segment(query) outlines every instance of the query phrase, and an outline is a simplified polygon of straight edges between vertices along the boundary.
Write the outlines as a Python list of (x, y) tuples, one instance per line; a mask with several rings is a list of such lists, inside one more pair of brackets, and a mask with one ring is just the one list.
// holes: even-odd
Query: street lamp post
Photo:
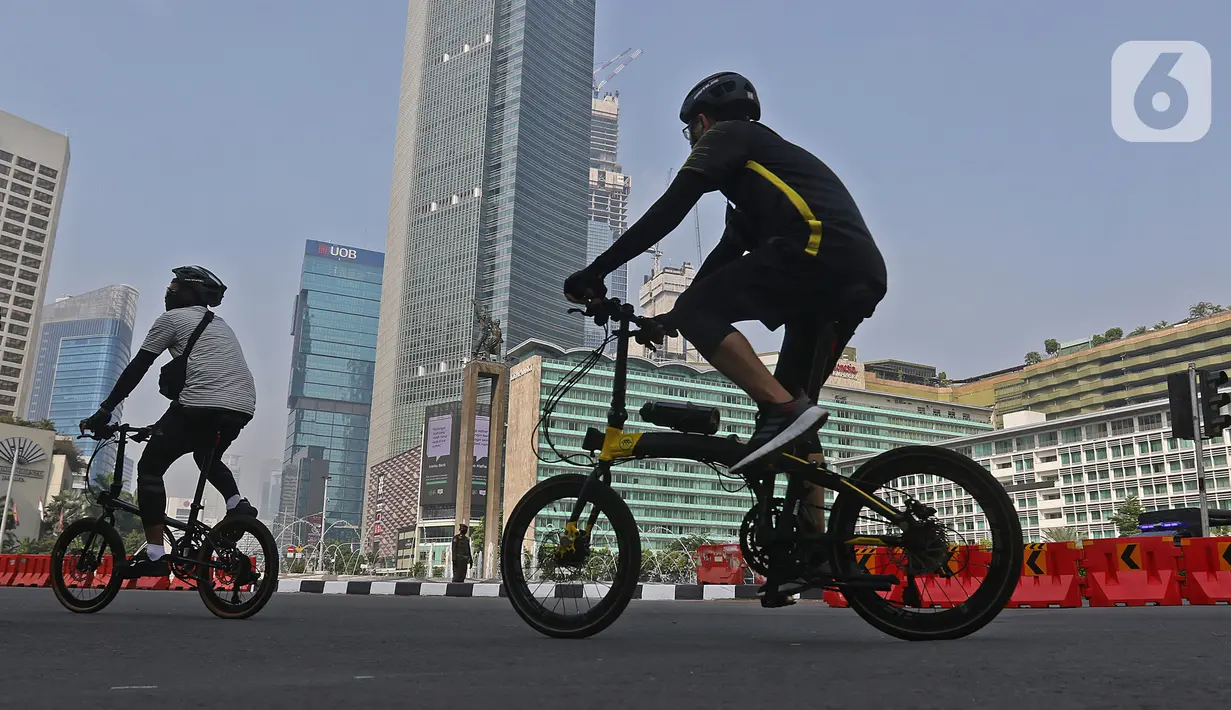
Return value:
[(321, 538), (319, 542), (318, 568), (323, 575), (324, 570), (323, 568), (326, 527), (327, 493), (327, 484), (330, 479), (329, 475), (323, 476), (323, 500), (322, 505), (321, 534)]
[(5, 498), (3, 506), (0, 510), (0, 547), (2, 547), (7, 523), (7, 513), (11, 498), (12, 490), (17, 464), (21, 456), (21, 451), (22, 445), (26, 440), (22, 439), (18, 439), (11, 454), (11, 463), (9, 476), (7, 484)]

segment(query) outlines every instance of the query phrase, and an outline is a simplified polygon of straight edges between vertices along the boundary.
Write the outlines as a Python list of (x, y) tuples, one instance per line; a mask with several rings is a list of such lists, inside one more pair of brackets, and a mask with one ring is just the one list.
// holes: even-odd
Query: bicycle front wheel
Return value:
[(127, 563), (122, 538), (114, 528), (102, 519), (87, 518), (75, 521), (66, 527), (55, 543), (51, 555), (51, 585), (57, 599), (65, 608), (78, 613), (94, 613), (106, 607), (117, 595), (121, 587), (120, 569)]
[[(849, 604), (864, 620), (885, 633), (910, 641), (956, 639), (973, 633), (992, 621), (1007, 604), (1021, 575), (1023, 554), (1022, 533), (1016, 510), (1004, 487), (978, 463), (956, 452), (938, 447), (911, 446), (885, 452), (854, 472), (850, 480), (862, 490), (911, 515), (909, 530), (903, 531), (883, 514), (869, 497), (849, 490), (839, 495), (832, 510), (830, 532), (835, 541), (833, 555), (841, 571), (896, 575), (900, 583), (887, 593), (854, 586), (841, 589)], [(860, 536), (884, 536), (898, 541), (894, 545), (866, 546)]]
[[(507, 596), (520, 617), (539, 633), (558, 638), (584, 638), (602, 631), (619, 617), (636, 591), (641, 562), (640, 535), (629, 507), (609, 485), (582, 475), (564, 474), (540, 482), (521, 499), (506, 522), (501, 545), (501, 572)], [(584, 505), (575, 532), (567, 522), (585, 486)]]

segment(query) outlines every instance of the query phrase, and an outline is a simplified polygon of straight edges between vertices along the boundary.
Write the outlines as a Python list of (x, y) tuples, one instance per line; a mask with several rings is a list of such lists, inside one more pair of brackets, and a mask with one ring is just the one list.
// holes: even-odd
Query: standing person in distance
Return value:
[(464, 582), (467, 572), (472, 560), (472, 555), (468, 525), (460, 524), (458, 533), (452, 538), (452, 550), (453, 582), (458, 583)]
[[(133, 391), (155, 360), (168, 349), (174, 358), (161, 370), (160, 392), (173, 401), (157, 423), (137, 465), (137, 500), (148, 546), (120, 573), (126, 578), (170, 575), (164, 542), (166, 494), (163, 478), (170, 466), (184, 454), (192, 453), (198, 467), (207, 471), (207, 479), (226, 500), (227, 518), (238, 515), (257, 516), (257, 511), (240, 493), (233, 474), (220, 458), (255, 413), (256, 396), (254, 382), (237, 338), (228, 324), (209, 309), (221, 303), (226, 287), (216, 275), (201, 266), (184, 266), (172, 269), (174, 276), (163, 297), (166, 310), (156, 319), (143, 344), (94, 415), (80, 422), (82, 431), (100, 429), (110, 423), (113, 410)], [(180, 357), (189, 349), (186, 361)]]

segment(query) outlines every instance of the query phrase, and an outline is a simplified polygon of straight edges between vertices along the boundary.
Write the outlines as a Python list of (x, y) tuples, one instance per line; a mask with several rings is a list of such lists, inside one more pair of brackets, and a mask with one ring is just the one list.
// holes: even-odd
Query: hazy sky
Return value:
[[(893, 357), (935, 364), (957, 378), (1014, 365), (1046, 338), (1071, 339), (1108, 329), (1179, 319), (1194, 301), (1231, 302), (1227, 241), (1231, 178), (1231, 81), (1231, 4), (1221, 0), (1183, 2), (912, 2), (836, 3), (796, 0), (673, 2), (668, 16), (662, 2), (599, 0), (596, 55), (601, 61), (630, 46), (645, 52), (609, 86), (621, 91), (621, 160), (633, 179), (633, 215), (642, 213), (687, 154), (676, 115), (683, 93), (704, 75), (722, 69), (742, 70), (759, 87), (766, 123), (827, 161), (850, 188), (888, 259), (890, 295), (854, 340), (862, 359)], [(236, 444), (235, 454), (280, 457), (284, 445), (292, 302), (305, 238), (383, 250), (407, 1), (401, 0), (324, 1), (0, 0), (4, 64), (0, 72), (0, 108), (71, 136), (72, 160), (53, 262), (49, 299), (119, 282), (141, 289), (138, 341), (160, 311), (170, 267), (196, 261), (218, 272), (230, 286), (220, 313), (236, 329), (258, 382), (258, 417)], [(1110, 63), (1115, 47), (1127, 40), (1195, 40), (1207, 47), (1213, 62), (1213, 123), (1205, 139), (1191, 144), (1133, 144), (1118, 139), (1110, 123)], [(130, 400), (126, 419), (151, 422), (164, 407), (152, 373)], [(669, 261), (699, 260), (691, 224), (664, 242)], [(713, 194), (703, 201), (703, 247), (712, 248), (720, 232), (722, 200)], [(776, 337), (750, 329), (759, 348), (773, 349)], [(639, 259), (629, 274), (634, 287), (649, 266)]]

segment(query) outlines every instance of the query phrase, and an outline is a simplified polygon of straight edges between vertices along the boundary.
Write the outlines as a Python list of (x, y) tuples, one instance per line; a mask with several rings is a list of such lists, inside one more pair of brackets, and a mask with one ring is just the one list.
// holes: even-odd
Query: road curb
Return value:
[[(457, 583), (406, 581), (280, 580), (277, 592), (283, 593), (354, 595), (464, 597), (507, 597), (503, 583), (487, 582), (473, 582)], [(679, 601), (755, 600), (758, 585), (638, 584), (633, 596), (633, 600)], [(579, 584), (557, 584), (540, 588), (549, 596), (564, 598), (582, 597), (583, 587)], [(809, 590), (802, 595), (803, 599), (821, 599), (821, 590)]]

